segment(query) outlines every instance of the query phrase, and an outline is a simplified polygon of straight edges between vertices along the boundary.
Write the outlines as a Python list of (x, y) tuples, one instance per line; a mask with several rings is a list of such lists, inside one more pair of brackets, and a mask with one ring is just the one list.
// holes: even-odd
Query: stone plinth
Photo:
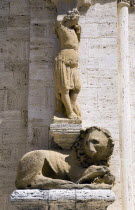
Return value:
[(54, 140), (61, 148), (66, 149), (70, 149), (73, 144), (77, 139), (80, 133), (80, 131), (82, 128), (82, 124), (79, 124), (79, 122), (76, 122), (72, 120), (66, 119), (62, 121), (56, 121), (54, 120), (53, 124), (50, 125), (50, 134), (53, 138)]
[(114, 193), (110, 190), (104, 189), (95, 189), (97, 190), (88, 189), (76, 190), (78, 189), (68, 190), (62, 189), (61, 191), (60, 189), (54, 190), (39, 190), (36, 189), (32, 190), (18, 190), (14, 191), (11, 195), (10, 200), (13, 206), (17, 208), (19, 210), (23, 210), (27, 209), (32, 210), (48, 210), (48, 209), (52, 210), (56, 209), (61, 210), (65, 209), (72, 210), (88, 210), (86, 209), (95, 210), (105, 210), (110, 204), (114, 202), (115, 198), (115, 197)]
[(66, 14), (67, 12), (68, 11), (73, 9), (74, 8), (80, 9), (78, 8), (83, 7), (89, 7), (91, 4), (91, 0), (73, 0), (75, 1), (69, 0), (68, 1), (62, 0), (51, 0), (51, 2), (52, 2), (56, 5), (57, 9), (57, 13), (60, 15), (61, 14)]

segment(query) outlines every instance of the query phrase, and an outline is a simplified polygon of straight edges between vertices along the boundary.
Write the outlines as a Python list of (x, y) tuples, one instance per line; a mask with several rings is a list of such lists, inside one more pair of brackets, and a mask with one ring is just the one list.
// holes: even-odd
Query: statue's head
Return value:
[[(84, 160), (84, 162), (89, 162), (90, 160), (90, 164), (101, 165), (107, 165), (108, 162), (110, 157), (112, 154), (114, 146), (114, 144), (113, 140), (109, 131), (105, 129), (97, 127), (91, 127), (84, 130), (82, 130), (78, 139), (76, 143), (75, 142), (75, 147), (80, 149), (79, 150), (78, 155), (80, 159)], [(83, 158), (83, 154), (85, 154), (84, 156)]]
[(80, 14), (79, 16), (79, 13), (77, 9), (73, 9), (72, 11), (68, 11), (68, 12), (64, 17), (62, 22), (66, 25), (69, 26), (73, 26), (77, 24), (78, 24)]

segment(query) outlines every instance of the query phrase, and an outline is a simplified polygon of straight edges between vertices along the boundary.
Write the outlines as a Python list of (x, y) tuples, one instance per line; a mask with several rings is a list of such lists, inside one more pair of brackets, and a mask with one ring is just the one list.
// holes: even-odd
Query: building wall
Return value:
[(16, 166), (20, 157), (26, 152), (27, 136), (27, 107), (28, 85), (29, 59), (29, 42), (30, 38), (29, 25), (30, 21), (29, 2), (24, 0), (14, 0), (10, 1), (6, 0), (1, 0), (0, 3), (0, 210), (6, 210), (11, 208), (8, 206), (9, 194), (15, 189), (14, 184), (15, 177), (16, 171)]
[(116, 177), (116, 183), (117, 183), (113, 189), (116, 194), (117, 200), (113, 205), (108, 208), (112, 210), (117, 209), (121, 209), (120, 194), (121, 194), (120, 181), (120, 166), (119, 143), (119, 139), (118, 110), (118, 84), (117, 61), (117, 1), (96, 0), (98, 1), (92, 1), (92, 5), (84, 16), (83, 11), (81, 14), (80, 23), (82, 26), (82, 33), (80, 45), (79, 56), (80, 56), (79, 63), (79, 67), (81, 74), (82, 85), (82, 89), (80, 94), (79, 99), (81, 105), (83, 118), (83, 126), (87, 127), (95, 125), (107, 128), (111, 133), (114, 139), (115, 143), (115, 147), (113, 155), (111, 162), (111, 168), (112, 172)]
[[(53, 24), (56, 19), (56, 8), (47, 1), (41, 0), (32, 0), (30, 3), (29, 0), (0, 0), (0, 102), (0, 146), (0, 210), (11, 210), (12, 208), (9, 202), (9, 195), (15, 189), (14, 185), (17, 163), (23, 154), (34, 149), (46, 149), (50, 147), (49, 127), (52, 121), (55, 107), (55, 102), (53, 78), (54, 59), (59, 49), (59, 42), (53, 31)], [(116, 0), (92, 0), (92, 5), (86, 12), (83, 8), (80, 12), (80, 23), (82, 27), (82, 31), (79, 52), (79, 70), (81, 75), (82, 87), (79, 97), (79, 101), (81, 106), (83, 122), (83, 127), (98, 126), (107, 128), (111, 133), (115, 142), (115, 147), (111, 162), (111, 168), (112, 172), (116, 177), (116, 183), (113, 189), (116, 195), (116, 202), (108, 208), (110, 210), (121, 209), (120, 163), (119, 144), (118, 107), (118, 84), (117, 61), (117, 4)], [(130, 51), (131, 81), (131, 89), (132, 125), (134, 124), (134, 77), (135, 62), (134, 60), (135, 50), (134, 46), (135, 16), (132, 10), (130, 13)], [(132, 134), (134, 139), (134, 125), (132, 127)]]
[(48, 4), (43, 0), (38, 0), (40, 1), (34, 0), (36, 1), (31, 1), (30, 10), (30, 54), (29, 77), (29, 83), (28, 106), (28, 140), (33, 147), (37, 149), (37, 144), (39, 149), (44, 148), (49, 148), (49, 138), (48, 134), (50, 125), (53, 117), (55, 106), (54, 84), (53, 77), (54, 59), (58, 50), (58, 41), (53, 29), (53, 25), (57, 17), (56, 8), (51, 5), (53, 4)]

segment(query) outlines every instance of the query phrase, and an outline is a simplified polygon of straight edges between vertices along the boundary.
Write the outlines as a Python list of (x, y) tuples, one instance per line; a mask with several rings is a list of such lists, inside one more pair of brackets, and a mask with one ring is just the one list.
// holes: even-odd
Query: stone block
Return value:
[(9, 161), (11, 156), (11, 149), (6, 149), (4, 150), (0, 149), (0, 161)]
[(29, 15), (30, 6), (28, 1), (26, 0), (10, 0), (10, 14), (13, 15), (19, 15), (17, 16), (22, 15)]
[(1, 100), (0, 107), (0, 111), (2, 111), (6, 108), (7, 96), (7, 90), (0, 90), (0, 102)]
[(7, 16), (9, 13), (9, 1), (7, 0), (1, 0), (0, 5), (0, 15), (3, 16)]
[(77, 190), (76, 193), (76, 200), (77, 200), (76, 204), (76, 208), (77, 210), (82, 209), (88, 209), (86, 210), (90, 209), (93, 210), (97, 209), (98, 210), (102, 210), (107, 209), (107, 208), (114, 200), (115, 199), (114, 194), (111, 190), (107, 191), (109, 190), (103, 190), (105, 191), (98, 189), (100, 190), (91, 190), (91, 193), (89, 193), (89, 190)]
[(114, 194), (111, 190), (99, 190), (101, 189), (93, 190), (63, 190), (58, 189), (56, 190), (38, 190), (34, 189), (36, 190), (18, 190), (14, 191), (11, 195), (10, 200), (13, 206), (17, 207), (20, 210), (28, 209), (33, 210), (38, 209), (43, 210), (41, 209), (47, 210), (45, 209), (57, 210), (61, 210), (65, 209), (70, 210), (77, 210), (81, 209), (82, 210), (90, 209), (95, 210), (95, 209), (104, 210), (112, 203), (113, 203), (115, 199), (115, 195)]
[(7, 36), (8, 40), (28, 40), (28, 42), (30, 37), (29, 32), (29, 28), (27, 27), (22, 27), (24, 28), (18, 27), (8, 27), (7, 32)]
[(49, 200), (51, 201), (55, 201), (60, 202), (60, 201), (64, 202), (65, 201), (66, 203), (67, 200), (74, 201), (75, 199), (75, 190), (71, 190), (65, 189), (66, 190), (62, 189), (62, 190), (57, 189), (55, 190), (50, 190), (49, 193)]
[(7, 44), (7, 57), (8, 61), (14, 62), (14, 61), (18, 62), (16, 61), (21, 61), (28, 60), (29, 58), (29, 43), (26, 41), (21, 40), (17, 41), (18, 40), (14, 41), (8, 41)]
[[(9, 122), (7, 123), (7, 127), (5, 126), (7, 128), (3, 129), (3, 133), (2, 144), (5, 145), (11, 145), (11, 142), (14, 146), (14, 144), (18, 145), (16, 144), (23, 144), (26, 140), (25, 138), (27, 137), (23, 134), (26, 134), (26, 131), (24, 127), (23, 126), (19, 128), (14, 126), (12, 129), (12, 127), (8, 128)], [(14, 121), (11, 121), (12, 124), (14, 124)], [(5, 124), (6, 126), (6, 121)]]
[(80, 131), (82, 128), (82, 124), (78, 124), (81, 122), (78, 123), (77, 121), (73, 120), (66, 119), (62, 119), (60, 124), (60, 120), (56, 120), (57, 123), (55, 123), (55, 119), (52, 125), (51, 123), (50, 127), (50, 134), (53, 138), (53, 139), (58, 145), (64, 149), (70, 149), (73, 144), (77, 139), (80, 133)]
[(21, 28), (25, 27), (29, 27), (30, 25), (30, 17), (28, 16), (22, 16), (24, 15), (20, 16), (11, 16), (13, 15), (9, 16), (8, 21), (8, 27), (23, 27)]
[(31, 141), (34, 148), (35, 146), (35, 149), (48, 149), (49, 142), (48, 141), (48, 127), (42, 127), (44, 126), (40, 127), (37, 127), (33, 126), (33, 131), (32, 136), (33, 134), (32, 141)]

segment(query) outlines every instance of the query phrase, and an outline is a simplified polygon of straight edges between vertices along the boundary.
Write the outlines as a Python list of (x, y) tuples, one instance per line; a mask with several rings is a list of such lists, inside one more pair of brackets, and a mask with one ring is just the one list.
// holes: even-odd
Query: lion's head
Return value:
[(114, 145), (114, 144), (113, 140), (109, 131), (105, 129), (97, 127), (91, 127), (81, 131), (79, 136), (78, 139), (73, 146), (73, 148), (75, 148), (78, 160), (80, 161), (80, 163), (83, 167), (87, 167), (91, 165), (108, 165), (108, 162), (113, 151)]

